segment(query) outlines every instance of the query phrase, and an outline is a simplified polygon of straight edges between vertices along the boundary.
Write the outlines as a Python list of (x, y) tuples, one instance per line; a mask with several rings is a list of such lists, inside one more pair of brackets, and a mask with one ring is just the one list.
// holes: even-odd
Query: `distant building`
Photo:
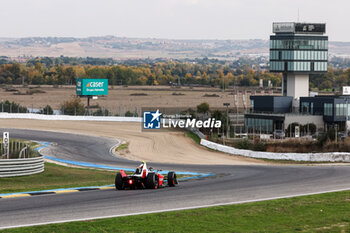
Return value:
[(273, 32), (276, 34), (270, 36), (270, 72), (283, 72), (283, 77), (282, 88), (284, 96), (291, 96), (297, 99), (309, 96), (309, 74), (323, 73), (327, 72), (328, 50), (328, 36), (323, 35), (326, 31), (326, 25), (317, 23), (273, 23)]
[(326, 29), (326, 25), (317, 23), (273, 23), (273, 32), (276, 34), (270, 36), (270, 72), (274, 72), (283, 73), (282, 92), (283, 96), (251, 96), (251, 112), (245, 115), (245, 128), (250, 133), (264, 133), (271, 134), (279, 130), (286, 130), (291, 123), (297, 123), (304, 125), (312, 123), (315, 124), (318, 130), (326, 130), (331, 127), (337, 126), (339, 130), (347, 128), (347, 121), (350, 114), (350, 96), (343, 95), (339, 96), (319, 96), (309, 97), (309, 74), (321, 74), (327, 72), (328, 52), (328, 36), (324, 36)]
[(339, 130), (346, 130), (346, 118), (349, 118), (350, 114), (350, 96), (341, 95), (339, 96), (330, 96), (300, 97), (300, 105), (298, 109), (293, 109), (292, 106), (293, 97), (283, 96), (251, 96), (251, 112), (246, 114), (245, 115), (245, 127), (249, 133), (262, 133), (271, 134), (277, 130), (286, 130), (290, 124), (297, 123), (304, 125), (312, 123), (316, 125), (317, 129), (322, 130), (326, 130), (337, 125)]

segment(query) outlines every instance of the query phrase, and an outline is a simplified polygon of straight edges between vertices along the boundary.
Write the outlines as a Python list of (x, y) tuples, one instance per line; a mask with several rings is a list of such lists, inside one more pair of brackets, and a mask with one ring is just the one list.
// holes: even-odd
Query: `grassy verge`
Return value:
[(276, 163), (281, 164), (292, 164), (309, 165), (313, 165), (330, 164), (334, 164), (341, 163), (347, 166), (350, 165), (349, 163), (343, 162), (339, 162), (321, 161), (299, 161), (287, 160), (283, 160), (265, 159), (259, 159), (268, 162)]
[(350, 191), (340, 192), (292, 198), (244, 204), (199, 209), (193, 210), (171, 212), (95, 220), (31, 227), (6, 230), (5, 232), (350, 232)]
[[(114, 184), (115, 180), (115, 175), (118, 171), (105, 171), (93, 169), (67, 167), (50, 163), (45, 163), (45, 171), (39, 174), (28, 176), (14, 177), (4, 178), (0, 178), (0, 194), (7, 193), (44, 190), (62, 188), (82, 187), (89, 186), (98, 186)], [(185, 175), (176, 175), (180, 180), (180, 178), (191, 177)], [(132, 174), (132, 172), (125, 172), (128, 174)]]
[(62, 166), (50, 163), (45, 163), (45, 171), (39, 174), (28, 176), (14, 177), (4, 178), (0, 178), (0, 193), (7, 193), (42, 190), (61, 188), (93, 186), (105, 185), (114, 183), (115, 175), (116, 172), (103, 171), (99, 170), (78, 168), (74, 168)]
[(199, 136), (192, 132), (188, 131), (186, 132), (186, 136), (192, 139), (195, 143), (200, 144), (201, 139), (200, 138)]
[(121, 144), (117, 147), (116, 146), (115, 151), (120, 151), (128, 149), (129, 143), (125, 143)]

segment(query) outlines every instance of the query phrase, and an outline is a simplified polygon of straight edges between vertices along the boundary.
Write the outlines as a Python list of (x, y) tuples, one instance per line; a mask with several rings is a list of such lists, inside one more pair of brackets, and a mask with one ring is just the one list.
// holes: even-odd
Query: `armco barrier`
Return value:
[(10, 177), (17, 176), (30, 175), (40, 173), (44, 171), (44, 159), (41, 155), (40, 157), (33, 158), (19, 159), (0, 159), (0, 177)]
[(48, 115), (42, 114), (22, 113), (0, 113), (0, 119), (26, 119), (47, 120), (57, 120), (78, 121), (83, 121), (81, 120), (90, 121), (104, 121), (123, 122), (141, 122), (143, 118), (139, 117), (127, 117), (105, 116), (82, 116), (60, 115)]
[(350, 153), (344, 152), (340, 152), (318, 153), (285, 153), (263, 152), (255, 151), (239, 149), (223, 145), (203, 139), (201, 141), (201, 145), (211, 149), (227, 153), (234, 155), (238, 155), (247, 157), (265, 159), (282, 160), (303, 161), (326, 162), (350, 162)]

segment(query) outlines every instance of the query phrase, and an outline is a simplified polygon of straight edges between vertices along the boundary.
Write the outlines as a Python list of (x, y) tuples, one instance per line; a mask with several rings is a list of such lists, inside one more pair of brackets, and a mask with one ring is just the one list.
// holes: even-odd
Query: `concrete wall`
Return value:
[(83, 121), (81, 120), (90, 121), (106, 121), (125, 122), (142, 122), (142, 118), (140, 117), (126, 117), (104, 116), (80, 116), (58, 115), (47, 115), (41, 114), (21, 113), (0, 113), (0, 119), (26, 119), (47, 120), (60, 120), (79, 121)]
[(302, 161), (327, 162), (350, 162), (350, 153), (342, 152), (318, 153), (284, 153), (262, 152), (248, 150), (244, 150), (218, 144), (204, 139), (201, 140), (201, 145), (211, 149), (223, 152), (234, 155), (238, 155), (247, 157), (265, 159), (283, 160)]
[(324, 125), (323, 116), (317, 115), (304, 115), (294, 114), (290, 113), (292, 114), (287, 114), (285, 115), (285, 119), (284, 126), (286, 130), (288, 126), (288, 125), (292, 123), (297, 122), (302, 125), (309, 124), (307, 123), (312, 123), (316, 125), (317, 129), (323, 129), (324, 127)]
[(291, 96), (298, 99), (301, 97), (305, 97), (309, 96), (309, 75), (307, 74), (288, 74), (287, 77), (287, 96)]

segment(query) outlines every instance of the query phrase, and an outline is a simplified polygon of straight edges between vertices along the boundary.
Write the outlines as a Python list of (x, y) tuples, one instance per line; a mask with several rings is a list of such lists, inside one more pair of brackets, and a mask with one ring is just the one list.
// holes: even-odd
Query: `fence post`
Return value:
[(12, 151), (11, 147), (12, 145), (12, 141), (9, 141), (9, 151), (8, 155), (10, 159), (10, 155)]

